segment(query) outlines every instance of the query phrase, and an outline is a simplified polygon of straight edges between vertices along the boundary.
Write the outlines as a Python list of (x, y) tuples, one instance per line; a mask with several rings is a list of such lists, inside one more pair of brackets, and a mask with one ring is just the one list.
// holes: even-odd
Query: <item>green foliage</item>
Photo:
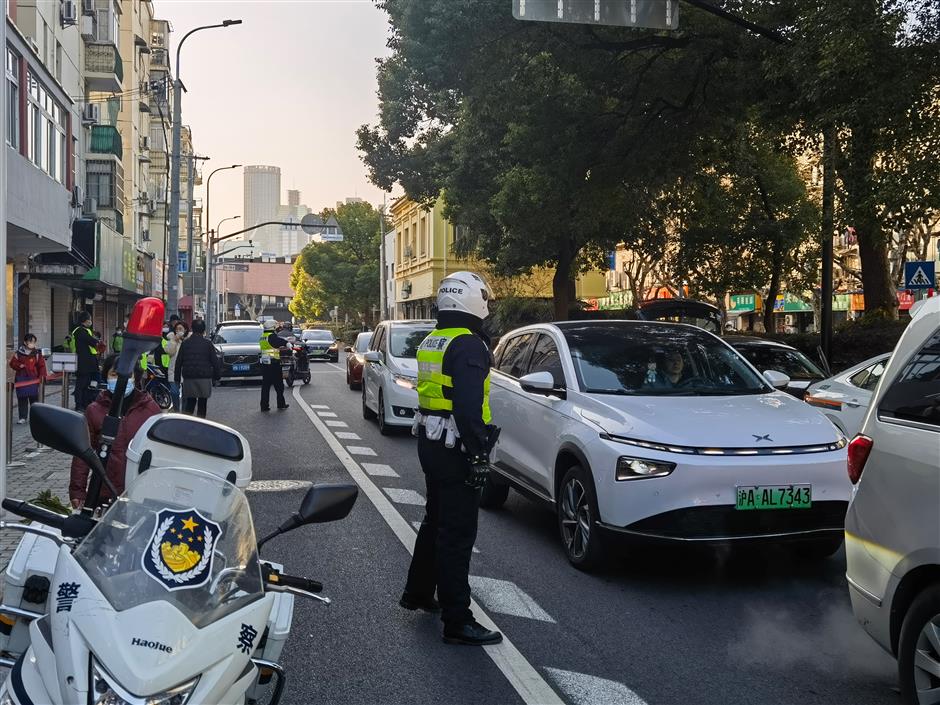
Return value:
[(310, 319), (325, 317), (334, 306), (338, 307), (341, 319), (348, 315), (355, 320), (365, 320), (371, 316), (372, 308), (378, 304), (380, 286), (379, 277), (380, 215), (370, 204), (364, 202), (340, 205), (335, 211), (329, 210), (323, 214), (324, 219), (334, 214), (344, 235), (343, 242), (317, 242), (306, 246), (295, 262), (290, 284), (296, 293), (290, 305), (291, 312), (299, 318)]
[(49, 489), (40, 492), (38, 496), (31, 501), (31, 503), (54, 512), (65, 515), (71, 514), (71, 508)]

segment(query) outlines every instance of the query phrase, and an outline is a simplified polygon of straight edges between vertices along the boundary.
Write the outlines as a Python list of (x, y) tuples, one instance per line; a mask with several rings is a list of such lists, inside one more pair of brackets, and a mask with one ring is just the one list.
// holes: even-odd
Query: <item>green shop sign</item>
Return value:
[(730, 311), (742, 313), (755, 311), (758, 305), (759, 297), (755, 294), (739, 294), (730, 296)]
[(774, 312), (784, 313), (801, 312), (813, 312), (812, 306), (793, 294), (786, 293), (777, 295), (774, 305)]

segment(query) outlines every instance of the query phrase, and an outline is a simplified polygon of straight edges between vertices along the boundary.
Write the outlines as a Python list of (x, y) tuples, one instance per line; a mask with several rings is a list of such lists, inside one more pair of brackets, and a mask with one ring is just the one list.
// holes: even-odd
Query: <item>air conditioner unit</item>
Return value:
[(81, 207), (84, 203), (84, 195), (81, 186), (77, 185), (73, 185), (73, 190), (72, 207)]
[(90, 103), (84, 106), (82, 121), (84, 125), (94, 125), (100, 123), (100, 104)]
[(61, 5), (61, 20), (63, 27), (76, 25), (78, 21), (78, 10), (74, 0), (64, 0)]
[(82, 13), (85, 15), (93, 15), (95, 12), (95, 0), (82, 0)]
[(412, 247), (408, 246), (405, 246), (403, 250), (403, 257), (406, 258), (412, 258), (413, 256), (413, 251)]
[(90, 216), (95, 216), (97, 212), (98, 204), (97, 199), (92, 197), (88, 197), (84, 199), (82, 211), (83, 211), (83, 215)]

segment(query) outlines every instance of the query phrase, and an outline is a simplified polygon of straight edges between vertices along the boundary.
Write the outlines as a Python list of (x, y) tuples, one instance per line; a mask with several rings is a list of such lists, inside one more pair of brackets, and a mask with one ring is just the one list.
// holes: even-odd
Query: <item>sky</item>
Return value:
[[(172, 24), (172, 53), (185, 33), (198, 26), (219, 23), (224, 19), (243, 19), (243, 25), (201, 31), (189, 37), (181, 50), (180, 75), (187, 90), (182, 99), (183, 124), (191, 125), (196, 153), (211, 157), (203, 166), (204, 184), (195, 191), (205, 204), (205, 177), (219, 166), (263, 164), (281, 167), (282, 203), (286, 201), (286, 189), (300, 189), (301, 202), (318, 211), (352, 195), (380, 205), (383, 193), (368, 181), (366, 170), (355, 147), (355, 131), (361, 124), (377, 122), (376, 59), (390, 53), (386, 46), (388, 30), (387, 15), (370, 0), (154, 0), (155, 16)], [(212, 179), (210, 227), (215, 227), (222, 218), (243, 214), (242, 169), (218, 172)], [(226, 223), (224, 232), (238, 223)]]

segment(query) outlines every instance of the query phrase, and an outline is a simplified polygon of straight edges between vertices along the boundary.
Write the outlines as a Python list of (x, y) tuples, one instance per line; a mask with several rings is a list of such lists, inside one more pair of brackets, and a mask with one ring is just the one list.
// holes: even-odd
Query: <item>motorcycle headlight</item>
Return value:
[(91, 697), (90, 702), (94, 705), (185, 705), (199, 680), (198, 676), (187, 682), (162, 692), (148, 696), (141, 697), (130, 694), (114, 680), (92, 656), (91, 683)]
[(416, 383), (416, 378), (395, 374), (393, 376), (396, 384), (402, 387), (409, 389), (415, 389)]

